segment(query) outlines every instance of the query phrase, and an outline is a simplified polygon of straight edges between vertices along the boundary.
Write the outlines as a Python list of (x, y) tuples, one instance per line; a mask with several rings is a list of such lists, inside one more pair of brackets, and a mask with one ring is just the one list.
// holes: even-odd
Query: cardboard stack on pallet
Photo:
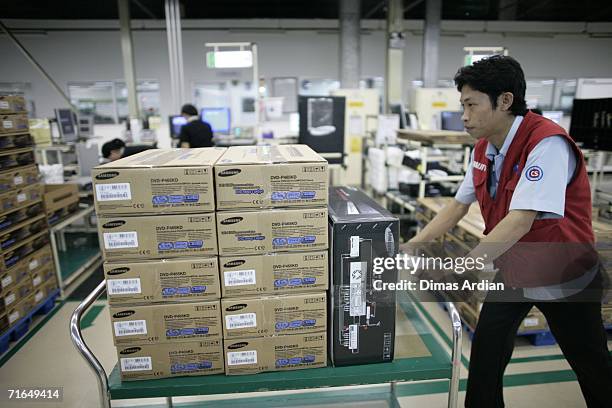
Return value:
[(149, 379), (177, 376), (216, 374), (224, 371), (217, 248), (213, 172), (213, 165), (226, 150), (219, 148), (169, 149), (151, 150), (97, 167), (92, 172), (100, 242), (103, 255), (114, 342), (117, 350), (123, 380)]
[(0, 95), (0, 336), (2, 340), (1, 349), (6, 343), (2, 334), (12, 329), (16, 331), (12, 339), (20, 337), (29, 327), (29, 315), (33, 309), (45, 302), (53, 303), (52, 299), (58, 294), (56, 273), (49, 245), (49, 235), (43, 202), (44, 187), (41, 183), (34, 156), (33, 141), (29, 133), (25, 99), (19, 95)]
[(225, 371), (228, 375), (299, 369), (325, 366), (327, 362), (327, 310), (328, 266), (327, 195), (329, 174), (326, 161), (307, 146), (299, 145), (279, 145), (281, 146), (230, 147), (215, 166), (215, 185), (217, 205), (217, 228), (220, 259), (220, 278), (223, 298), (221, 302), (225, 356)]

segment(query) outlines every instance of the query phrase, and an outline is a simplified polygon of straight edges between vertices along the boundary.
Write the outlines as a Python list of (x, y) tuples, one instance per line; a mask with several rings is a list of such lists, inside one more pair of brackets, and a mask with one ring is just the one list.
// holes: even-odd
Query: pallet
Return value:
[(34, 307), (29, 313), (6, 331), (0, 335), (0, 355), (2, 355), (9, 350), (10, 343), (20, 340), (29, 330), (35, 315), (45, 315), (55, 308), (55, 302), (60, 293), (60, 289), (57, 289), (42, 302)]

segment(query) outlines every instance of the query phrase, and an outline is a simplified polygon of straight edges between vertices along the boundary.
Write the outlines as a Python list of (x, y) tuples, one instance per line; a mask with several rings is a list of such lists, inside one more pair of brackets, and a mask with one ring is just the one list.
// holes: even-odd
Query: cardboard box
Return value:
[(221, 304), (223, 320), (223, 339), (229, 339), (296, 334), (311, 333), (323, 330), (327, 327), (327, 297), (326, 292), (317, 292), (319, 293), (268, 297), (222, 299)]
[(19, 149), (24, 148), (33, 147), (34, 141), (30, 134), (17, 134), (13, 135), (9, 134), (4, 134), (0, 133), (0, 149)]
[(6, 311), (6, 316), (8, 321), (9, 327), (16, 325), (22, 319), (28, 315), (35, 305), (33, 295), (28, 296), (28, 297), (21, 299), (18, 303), (14, 304), (11, 308)]
[(27, 114), (8, 114), (0, 115), (0, 133), (21, 133), (19, 132), (27, 133), (29, 126)]
[(306, 145), (278, 145), (276, 146), (233, 146), (228, 149), (215, 166), (215, 184), (218, 209), (308, 206), (327, 206), (327, 192), (329, 176), (327, 161)]
[(39, 180), (39, 175), (37, 165), (31, 165), (33, 166), (22, 167), (11, 170), (0, 172), (0, 193), (20, 188), (37, 183)]
[(394, 353), (396, 291), (374, 289), (385, 283), (396, 283), (398, 274), (396, 268), (379, 270), (374, 270), (374, 259), (379, 258), (395, 257), (399, 248), (399, 220), (358, 189), (346, 187), (330, 188), (330, 200), (329, 213), (331, 273), (330, 328), (330, 354), (334, 365), (348, 365), (392, 361)]
[(306, 292), (323, 291), (328, 289), (328, 251), (316, 251), (314, 252), (287, 252), (237, 257), (221, 257), (219, 260), (222, 297), (230, 297), (257, 295), (277, 295)]
[(25, 207), (42, 200), (44, 188), (42, 184), (36, 184), (27, 186), (15, 191), (16, 190), (5, 192), (0, 195), (0, 213), (4, 214), (9, 211), (19, 208)]
[(41, 147), (46, 147), (52, 145), (52, 138), (50, 125), (49, 120), (45, 118), (46, 119), (29, 119), (29, 130), (30, 134), (34, 140), (35, 145)]
[(166, 343), (151, 345), (144, 344), (117, 348), (121, 380), (136, 380), (155, 379), (171, 377), (218, 374), (224, 372), (223, 346), (220, 338), (200, 341), (180, 343)]
[(220, 298), (219, 275), (217, 256), (206, 258), (188, 258), (142, 261), (114, 262), (106, 262), (103, 267), (107, 283), (107, 295), (109, 304), (168, 303), (166, 302), (211, 300)]
[(219, 249), (219, 254), (225, 256), (256, 254), (261, 254), (269, 252), (301, 250), (322, 250), (328, 248), (327, 229), (327, 208), (311, 208), (307, 209), (279, 209), (256, 211), (230, 212), (217, 212), (217, 225)]
[(98, 217), (99, 238), (104, 258), (108, 261), (132, 259), (159, 259), (186, 255), (193, 256), (200, 256), (217, 255), (217, 246), (215, 216), (214, 212), (206, 214), (169, 215), (130, 217)]
[(226, 149), (212, 147), (195, 149), (153, 149), (96, 167), (92, 171), (92, 179), (94, 184), (96, 212), (99, 215), (154, 214), (166, 214), (208, 212), (215, 210), (213, 174), (213, 165)]
[(34, 300), (34, 304), (38, 305), (48, 299), (52, 294), (58, 290), (58, 284), (54, 276), (53, 279), (42, 284), (41, 286), (34, 290), (33, 298)]
[(28, 277), (24, 277), (21, 281), (17, 283), (14, 287), (3, 293), (2, 298), (0, 302), (0, 314), (4, 313), (12, 308), (22, 300), (26, 298), (33, 293), (32, 280)]
[(49, 233), (46, 229), (19, 242), (9, 250), (4, 252), (0, 252), (0, 270), (7, 270), (11, 268), (29, 255), (43, 247), (49, 243)]
[(27, 111), (26, 106), (26, 102), (24, 97), (19, 95), (0, 95), (0, 114), (5, 114), (25, 112)]
[(42, 214), (30, 219), (22, 222), (2, 232), (0, 239), (0, 250), (5, 251), (9, 251), (25, 239), (26, 239), (38, 233), (47, 229), (47, 221), (44, 215)]
[(181, 303), (133, 306), (110, 306), (110, 312), (114, 343), (116, 346), (136, 344), (150, 344), (172, 342), (186, 342), (221, 338), (222, 331), (220, 306), (218, 301), (210, 301), (206, 302)]
[(66, 183), (57, 185), (54, 184), (44, 185), (44, 203), (47, 214), (51, 214), (57, 211), (79, 202), (79, 193), (77, 184)]
[(327, 335), (325, 331), (321, 332), (264, 338), (252, 338), (233, 341), (224, 340), (225, 362), (225, 373), (229, 375), (252, 374), (271, 371), (286, 371), (310, 368), (326, 367), (327, 363)]
[(548, 325), (545, 316), (535, 308), (533, 308), (529, 313), (523, 320), (517, 331), (518, 334), (531, 332), (536, 331), (548, 330)]
[(27, 148), (11, 149), (0, 149), (0, 171), (8, 170), (22, 166), (27, 166), (32, 165), (36, 163), (35, 158), (34, 152), (32, 147), (25, 147)]

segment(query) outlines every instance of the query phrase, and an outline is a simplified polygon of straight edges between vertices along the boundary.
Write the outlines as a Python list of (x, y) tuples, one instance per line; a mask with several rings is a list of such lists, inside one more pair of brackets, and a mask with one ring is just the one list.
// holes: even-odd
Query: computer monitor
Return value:
[(543, 111), (541, 115), (551, 120), (557, 124), (561, 124), (560, 123), (563, 117), (563, 111)]
[(61, 141), (65, 143), (77, 141), (78, 137), (78, 132), (76, 115), (74, 113), (71, 109), (61, 108), (54, 109)]
[(464, 131), (465, 127), (462, 118), (462, 111), (442, 111), (441, 114), (441, 130)]
[(207, 122), (215, 133), (229, 134), (231, 129), (231, 124), (230, 109), (225, 107), (221, 108), (205, 108), (201, 109), (201, 117), (202, 121)]
[(177, 138), (179, 137), (182, 126), (186, 124), (188, 120), (181, 115), (173, 115), (169, 117), (169, 121), (170, 131), (171, 138)]

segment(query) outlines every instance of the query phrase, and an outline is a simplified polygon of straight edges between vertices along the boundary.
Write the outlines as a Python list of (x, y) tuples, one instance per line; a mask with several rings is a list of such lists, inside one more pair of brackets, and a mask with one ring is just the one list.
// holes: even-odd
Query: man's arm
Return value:
[(185, 125), (181, 127), (181, 130), (179, 136), (179, 141), (178, 146), (181, 148), (190, 148), (190, 139), (185, 128), (186, 128), (186, 125)]
[(407, 242), (412, 243), (428, 243), (443, 235), (457, 224), (467, 213), (469, 209), (469, 205), (460, 202), (454, 199), (449, 203), (427, 224), (423, 230)]

